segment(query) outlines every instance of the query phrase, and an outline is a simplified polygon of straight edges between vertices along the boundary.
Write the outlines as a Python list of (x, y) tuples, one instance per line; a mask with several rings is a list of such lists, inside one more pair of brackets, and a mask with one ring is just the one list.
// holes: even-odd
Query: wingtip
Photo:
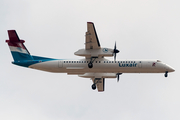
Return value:
[(104, 92), (104, 90), (98, 90), (98, 92)]
[(93, 22), (86, 22), (89, 24), (93, 24)]

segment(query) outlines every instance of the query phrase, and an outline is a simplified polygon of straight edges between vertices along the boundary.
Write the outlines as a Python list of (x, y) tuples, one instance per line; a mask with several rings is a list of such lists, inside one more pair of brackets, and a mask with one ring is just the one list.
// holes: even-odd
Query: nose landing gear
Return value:
[(168, 77), (168, 71), (166, 71), (164, 75), (166, 77)]

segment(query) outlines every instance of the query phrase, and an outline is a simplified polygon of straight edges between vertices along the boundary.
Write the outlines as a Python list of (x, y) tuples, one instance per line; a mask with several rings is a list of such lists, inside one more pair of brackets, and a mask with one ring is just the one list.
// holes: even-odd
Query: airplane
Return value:
[[(102, 48), (99, 41), (96, 31), (95, 26), (93, 22), (87, 22), (87, 28), (85, 44), (85, 48), (81, 49), (80, 49), (74, 53), (74, 54), (78, 56), (82, 56), (83, 58), (78, 60), (58, 59), (44, 57), (31, 55), (30, 53), (23, 43), (26, 41), (19, 39), (19, 38), (15, 30), (8, 30), (8, 32), (9, 40), (6, 40), (7, 43), (10, 49), (14, 61), (11, 63), (20, 66), (49, 72), (60, 73), (66, 73), (69, 75), (78, 75), (79, 77), (90, 78), (93, 82), (92, 86), (91, 86), (93, 90), (98, 89), (98, 92), (103, 92), (105, 88), (105, 78), (117, 78), (117, 81), (119, 81), (120, 77), (123, 73), (165, 73), (164, 76), (167, 77), (169, 72), (174, 72), (175, 70), (173, 68), (159, 60), (116, 60), (116, 54), (120, 52), (119, 51), (116, 47), (116, 41), (115, 44), (114, 49), (108, 48)], [(113, 57), (114, 55), (114, 60), (109, 60), (104, 57)]]

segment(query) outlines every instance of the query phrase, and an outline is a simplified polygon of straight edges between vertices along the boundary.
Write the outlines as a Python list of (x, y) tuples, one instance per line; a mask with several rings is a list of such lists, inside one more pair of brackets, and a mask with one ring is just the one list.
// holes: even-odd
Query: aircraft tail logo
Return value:
[(152, 66), (155, 67), (156, 65), (155, 61), (154, 63), (153, 61)]

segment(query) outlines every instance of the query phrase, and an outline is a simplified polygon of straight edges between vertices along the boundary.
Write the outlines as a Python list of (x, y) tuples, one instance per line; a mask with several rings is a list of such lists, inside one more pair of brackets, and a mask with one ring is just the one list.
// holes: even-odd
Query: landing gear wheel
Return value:
[(93, 66), (94, 65), (90, 62), (88, 65), (89, 68), (92, 68)]
[(168, 72), (165, 72), (164, 76), (167, 77), (168, 77)]
[(96, 88), (96, 84), (93, 84), (92, 87), (93, 90), (97, 89)]

